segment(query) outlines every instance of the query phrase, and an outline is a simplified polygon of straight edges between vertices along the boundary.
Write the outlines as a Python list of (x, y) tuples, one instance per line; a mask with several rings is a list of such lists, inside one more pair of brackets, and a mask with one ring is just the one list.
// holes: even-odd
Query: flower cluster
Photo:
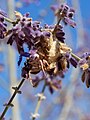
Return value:
[[(61, 88), (61, 82), (58, 81), (58, 80), (55, 80), (55, 77), (59, 76), (60, 77), (64, 77), (64, 74), (69, 67), (70, 61), (68, 56), (67, 58), (67, 54), (70, 54), (72, 50), (71, 49), (71, 48), (66, 45), (64, 40), (65, 38), (65, 34), (61, 25), (61, 24), (50, 26), (46, 24), (43, 26), (41, 26), (39, 21), (34, 21), (30, 18), (29, 17), (29, 13), (24, 14), (26, 15), (22, 15), (18, 12), (15, 12), (16, 17), (16, 21), (12, 29), (8, 30), (6, 36), (8, 36), (8, 39), (7, 44), (8, 44), (12, 45), (14, 41), (15, 42), (17, 46), (17, 49), (20, 55), (18, 63), (19, 66), (21, 62), (23, 57), (25, 57), (27, 58), (23, 68), (22, 69), (22, 77), (29, 79), (31, 79), (30, 74), (37, 74), (41, 72), (43, 72), (45, 81), (46, 81), (47, 84), (48, 77), (50, 81), (49, 81), (47, 85), (49, 86), (51, 94), (54, 88)], [(37, 86), (40, 81), (40, 80), (36, 79), (38, 80), (30, 80), (30, 81), (33, 86)], [(27, 44), (28, 46), (28, 52), (25, 52), (23, 44)], [(55, 82), (57, 81), (57, 83)], [(60, 86), (59, 85), (60, 82)]]
[(65, 34), (63, 30), (63, 27), (61, 25), (57, 25), (59, 26), (56, 26), (55, 31), (55, 35), (58, 40), (63, 43), (65, 43), (65, 40), (64, 42), (65, 38), (65, 36), (64, 38)]
[(86, 85), (88, 89), (90, 86), (90, 53), (84, 53), (81, 60), (79, 62), (80, 68), (83, 69), (83, 72), (81, 80), (82, 78), (82, 82), (86, 82)]
[[(32, 18), (29, 17), (29, 13), (27, 13), (24, 15), (18, 12), (15, 12), (16, 20), (13, 25), (13, 28), (7, 31), (6, 36), (8, 36), (8, 39), (7, 44), (8, 44), (12, 45), (15, 41), (17, 48), (17, 49), (20, 55), (18, 63), (18, 67), (19, 66), (21, 62), (23, 57), (25, 57), (27, 58), (22, 69), (22, 77), (29, 79), (34, 88), (35, 87), (38, 85), (41, 80), (40, 80), (36, 77), (38, 79), (31, 79), (31, 75), (29, 74), (37, 74), (41, 72), (43, 73), (43, 75), (42, 79), (45, 79), (45, 81), (49, 87), (50, 88), (50, 92), (53, 93), (53, 88), (61, 88), (61, 82), (57, 80), (56, 79), (58, 75), (60, 79), (61, 78), (64, 77), (64, 73), (69, 69), (70, 64), (71, 64), (76, 68), (78, 64), (78, 60), (72, 55), (72, 49), (65, 44), (65, 33), (64, 33), (62, 25), (59, 23), (60, 21), (64, 21), (65, 24), (69, 24), (70, 26), (75, 27), (76, 25), (74, 21), (73, 20), (73, 16), (75, 12), (74, 10), (65, 4), (63, 4), (57, 7), (53, 6), (52, 7), (59, 21), (58, 22), (58, 24), (51, 26), (46, 24), (43, 26), (41, 26), (39, 21), (33, 21)], [(24, 48), (24, 44), (27, 44), (28, 48), (28, 52), (26, 52)], [(4, 19), (0, 19), (0, 20), (3, 24)], [(0, 30), (4, 31), (7, 29), (2, 29)], [(79, 65), (80, 63), (82, 61), (79, 61)], [(59, 85), (60, 82), (60, 87)]]
[[(14, 40), (17, 46), (18, 51), (21, 55), (24, 51), (23, 45), (24, 43), (28, 45), (29, 50), (32, 49), (37, 48), (38, 44), (40, 46), (39, 42), (40, 43), (41, 41), (41, 45), (42, 44), (41, 40), (42, 41), (44, 42), (46, 38), (48, 42), (48, 38), (50, 37), (50, 32), (52, 29), (51, 25), (49, 29), (49, 26), (45, 25), (46, 26), (42, 28), (40, 25), (40, 22), (38, 21), (32, 21), (32, 19), (27, 17), (30, 15), (28, 13), (23, 16), (19, 13), (16, 12), (16, 18), (18, 19), (18, 23), (14, 25), (14, 27), (10, 30), (9, 30), (7, 34), (9, 37), (7, 44), (13, 45)], [(47, 44), (46, 42), (45, 44)], [(46, 53), (46, 50), (45, 51)]]
[(76, 25), (76, 24), (73, 20), (73, 15), (75, 14), (75, 10), (74, 9), (69, 7), (69, 6), (65, 4), (61, 4), (60, 6), (58, 5), (59, 6), (55, 5), (51, 6), (51, 9), (55, 12), (55, 16), (56, 15), (58, 20), (61, 19), (63, 19), (63, 22), (67, 25), (68, 24), (73, 27), (77, 26)]

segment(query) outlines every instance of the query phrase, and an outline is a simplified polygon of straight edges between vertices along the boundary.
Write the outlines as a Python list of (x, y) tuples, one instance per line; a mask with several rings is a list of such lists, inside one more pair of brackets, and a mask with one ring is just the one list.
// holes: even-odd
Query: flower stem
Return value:
[(13, 20), (9, 19), (11, 18), (4, 17), (4, 19), (8, 22), (13, 24), (14, 23)]
[(5, 106), (6, 106), (2, 113), (0, 117), (0, 120), (4, 120), (3, 119), (7, 111), (10, 106), (12, 107), (13, 106), (12, 102), (17, 93), (19, 93), (20, 95), (21, 91), (19, 91), (20, 88), (23, 84), (25, 80), (24, 77), (19, 84), (18, 87), (13, 87), (14, 91), (15, 90), (9, 101)]
[(10, 23), (14, 26), (21, 20), (17, 19), (16, 21), (11, 20), (10, 18), (4, 17), (5, 20)]
[[(43, 87), (41, 92), (41, 96), (39, 96), (38, 100), (34, 114), (34, 115), (38, 114), (38, 111), (40, 107), (42, 100), (43, 95), (46, 87), (46, 82)], [(37, 117), (32, 117), (32, 120), (35, 120), (36, 118)]]
[(62, 19), (61, 17), (57, 22), (57, 25), (56, 23), (55, 27), (53, 31), (53, 35), (55, 32), (57, 27)]
[(80, 61), (82, 59), (73, 53), (71, 53), (72, 58), (73, 57), (78, 61)]

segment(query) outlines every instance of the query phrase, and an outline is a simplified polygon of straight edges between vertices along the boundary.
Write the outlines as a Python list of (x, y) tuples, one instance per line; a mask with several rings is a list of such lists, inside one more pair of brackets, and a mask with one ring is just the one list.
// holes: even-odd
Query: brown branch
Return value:
[(0, 117), (0, 120), (4, 120), (3, 119), (6, 113), (9, 108), (9, 107), (13, 107), (14, 105), (13, 106), (12, 102), (15, 97), (17, 93), (21, 94), (21, 91), (19, 91), (20, 88), (23, 84), (25, 80), (24, 77), (19, 84), (18, 87), (13, 87), (11, 88), (15, 90), (8, 103), (3, 105), (6, 106), (2, 113)]

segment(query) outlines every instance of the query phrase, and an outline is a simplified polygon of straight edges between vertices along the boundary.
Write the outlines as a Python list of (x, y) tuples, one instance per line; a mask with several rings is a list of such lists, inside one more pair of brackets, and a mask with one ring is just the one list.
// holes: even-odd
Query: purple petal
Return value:
[(68, 24), (73, 27), (77, 26), (76, 25), (76, 23), (74, 21), (67, 17), (65, 17), (64, 22)]
[(77, 65), (77, 61), (73, 58), (71, 56), (70, 61), (70, 62), (76, 69)]
[(58, 8), (59, 10), (59, 5), (52, 5), (50, 8), (55, 12)]

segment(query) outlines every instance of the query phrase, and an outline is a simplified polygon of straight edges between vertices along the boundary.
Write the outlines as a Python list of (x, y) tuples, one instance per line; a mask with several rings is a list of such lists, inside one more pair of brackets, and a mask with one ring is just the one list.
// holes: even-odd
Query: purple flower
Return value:
[(90, 68), (86, 70), (85, 70), (82, 75), (81, 80), (82, 78), (82, 82), (86, 82), (86, 85), (88, 89), (90, 86)]
[(68, 69), (69, 67), (69, 63), (75, 67), (76, 68), (77, 68), (78, 62), (71, 54), (67, 52), (66, 55), (65, 55), (68, 62)]
[(55, 26), (53, 25), (44, 24), (44, 28), (47, 29), (54, 29)]
[(0, 38), (2, 39), (6, 36), (4, 35), (7, 30), (6, 26), (7, 26), (5, 22), (4, 23), (4, 18), (1, 14), (0, 17)]
[(15, 40), (17, 47), (19, 53), (23, 53), (24, 51), (23, 44), (25, 43), (29, 43), (29, 49), (31, 46), (30, 45), (31, 41), (30, 37), (31, 35), (31, 31), (32, 31), (29, 26), (29, 24), (32, 22), (28, 20), (31, 20), (27, 18), (28, 16), (28, 14), (26, 14), (20, 18), (21, 20), (13, 27), (14, 28), (8, 31), (9, 39), (8, 38), (7, 44), (8, 44), (12, 45)]
[(82, 57), (81, 58), (81, 59), (78, 64), (79, 64), (80, 68), (83, 68), (81, 69), (85, 70), (90, 68), (90, 53), (84, 53)]
[(70, 26), (75, 27), (76, 25), (77, 24), (73, 21), (73, 17), (75, 13), (75, 10), (71, 8), (67, 5), (65, 4), (61, 4), (60, 6), (58, 5), (59, 6), (54, 5), (51, 7), (55, 14), (56, 17), (57, 15), (58, 20), (61, 19), (62, 19), (65, 24), (69, 24)]
[(49, 88), (50, 93), (53, 94), (54, 90), (58, 90), (61, 89), (61, 80), (55, 80), (54, 77), (51, 76), (51, 79), (50, 77), (46, 79), (46, 82)]
[(83, 58), (87, 59), (90, 55), (90, 53), (89, 52), (85, 52), (85, 54), (84, 52), (81, 58)]
[(71, 57), (69, 60), (72, 65), (76, 68), (78, 64), (78, 62), (74, 59), (76, 58)]
[(48, 37), (50, 37), (50, 32), (44, 31), (43, 34), (43, 36)]
[[(16, 17), (20, 19), (20, 21), (12, 28), (14, 29), (9, 30), (7, 34), (8, 36), (9, 34), (9, 40), (8, 38), (7, 44), (13, 45), (14, 40), (17, 46), (18, 51), (20, 54), (24, 52), (23, 44), (27, 44), (29, 49), (30, 50), (33, 46), (34, 48), (34, 43), (38, 41), (39, 40), (35, 38), (37, 38), (41, 36), (42, 34), (42, 32), (40, 26), (40, 22), (38, 21), (32, 21), (31, 18), (28, 18), (29, 14), (27, 13), (23, 16), (20, 14), (16, 14)], [(36, 41), (34, 40), (38, 40)]]
[(21, 35), (19, 31), (17, 34), (17, 30), (12, 30), (12, 33), (9, 38), (7, 42), (7, 44), (8, 44), (12, 45), (15, 40), (17, 47), (19, 53), (23, 53), (24, 51), (23, 45), (24, 41), (24, 40), (20, 38), (23, 38), (23, 34)]
[(75, 27), (76, 25), (76, 23), (71, 19), (67, 17), (65, 17), (63, 21), (64, 21), (65, 24), (69, 24), (70, 26)]
[(86, 85), (88, 89), (90, 86), (90, 53), (84, 53), (81, 60), (79, 62), (80, 68), (84, 69), (83, 70), (83, 73), (81, 78), (82, 80), (82, 82), (86, 82)]
[(60, 25), (58, 25), (55, 30), (55, 33), (56, 37), (60, 42), (64, 43), (65, 41), (64, 42), (65, 36), (64, 38), (65, 34), (62, 28), (64, 28)]

